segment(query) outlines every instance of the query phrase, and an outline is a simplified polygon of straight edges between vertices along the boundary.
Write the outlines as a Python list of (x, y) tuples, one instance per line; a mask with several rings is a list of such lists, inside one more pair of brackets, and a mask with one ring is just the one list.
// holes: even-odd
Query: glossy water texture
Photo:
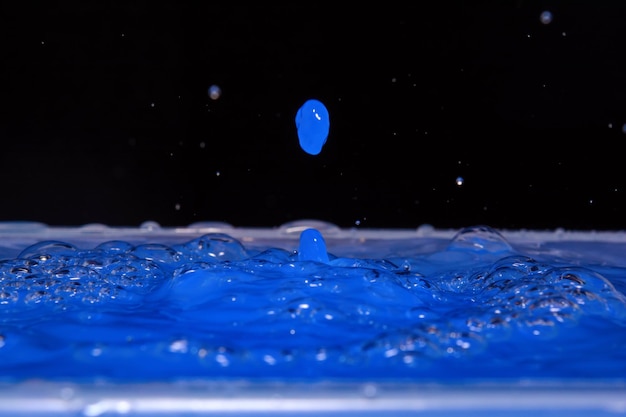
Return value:
[(314, 261), (328, 263), (329, 261), (325, 240), (322, 235), (317, 229), (310, 228), (303, 231), (300, 236), (300, 242), (298, 250), (298, 261)]
[(442, 381), (472, 378), (623, 378), (626, 370), (626, 267), (574, 259), (537, 250), (532, 255), (518, 252), (497, 232), (485, 226), (462, 229), (444, 249), (407, 256), (373, 258), (339, 257), (325, 252), (324, 238), (314, 228), (302, 234), (297, 247), (250, 249), (227, 234), (209, 234), (171, 247), (160, 243), (135, 245), (122, 241), (108, 241), (87, 250), (59, 241), (45, 241), (25, 249), (17, 258), (0, 261), (0, 373), (2, 380), (45, 379), (136, 381), (208, 378), (317, 379)]
[(295, 121), (300, 145), (303, 150), (309, 154), (316, 155), (320, 153), (327, 139), (330, 127), (330, 120), (328, 111), (323, 103), (315, 99), (309, 99), (301, 106), (296, 115)]

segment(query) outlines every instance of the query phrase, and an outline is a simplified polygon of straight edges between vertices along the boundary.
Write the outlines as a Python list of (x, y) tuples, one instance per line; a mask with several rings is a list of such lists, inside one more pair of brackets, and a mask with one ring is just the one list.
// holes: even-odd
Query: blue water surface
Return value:
[(208, 234), (174, 246), (158, 243), (134, 245), (124, 241), (107, 241), (87, 250), (62, 241), (44, 241), (24, 249), (18, 257), (0, 261), (0, 378), (8, 382), (37, 378), (53, 380), (167, 381), (202, 378), (387, 380), (416, 381), (503, 378), (553, 378), (590, 379), (623, 378), (626, 372), (626, 267), (602, 263), (587, 263), (538, 249), (531, 254), (516, 251), (498, 231), (483, 226), (463, 229), (443, 249), (419, 254), (376, 258), (340, 257), (327, 252), (323, 235), (315, 229), (306, 230), (295, 247), (251, 249), (225, 233)]

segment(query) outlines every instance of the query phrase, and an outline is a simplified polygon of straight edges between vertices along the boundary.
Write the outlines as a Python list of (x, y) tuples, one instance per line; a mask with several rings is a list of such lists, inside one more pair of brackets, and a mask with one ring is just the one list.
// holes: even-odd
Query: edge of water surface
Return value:
[(491, 415), (535, 413), (542, 415), (558, 415), (565, 412), (569, 415), (613, 415), (626, 414), (626, 380), (577, 381), (543, 380), (481, 380), (470, 383), (460, 381), (452, 383), (426, 382), (335, 382), (331, 381), (299, 382), (232, 380), (191, 381), (168, 383), (141, 383), (119, 384), (108, 383), (84, 384), (32, 380), (17, 384), (0, 384), (0, 416), (33, 415), (77, 415), (90, 416), (115, 415), (258, 415), (269, 413), (276, 415), (408, 415)]
[[(109, 226), (97, 223), (86, 224), (81, 226), (53, 226), (38, 222), (22, 221), (0, 221), (0, 259), (17, 256), (21, 250), (30, 245), (45, 240), (58, 240), (88, 248), (108, 240), (126, 240), (133, 244), (150, 243), (178, 244), (206, 234), (223, 233), (235, 238), (248, 248), (266, 247), (296, 248), (301, 232), (308, 228), (315, 228), (323, 235), (327, 245), (328, 252), (343, 256), (380, 256), (379, 249), (392, 242), (399, 244), (412, 242), (419, 245), (410, 246), (411, 254), (428, 252), (443, 249), (462, 228), (454, 229), (439, 229), (427, 224), (414, 228), (399, 229), (387, 228), (367, 228), (363, 227), (341, 228), (331, 223), (313, 219), (304, 219), (287, 223), (277, 227), (238, 227), (222, 222), (199, 222), (184, 226), (164, 227), (153, 221), (147, 221), (136, 227)], [(597, 231), (593, 230), (585, 231), (556, 228), (549, 230), (511, 229), (493, 229), (504, 237), (510, 244), (532, 247), (552, 242), (577, 242), (626, 243), (626, 230)]]

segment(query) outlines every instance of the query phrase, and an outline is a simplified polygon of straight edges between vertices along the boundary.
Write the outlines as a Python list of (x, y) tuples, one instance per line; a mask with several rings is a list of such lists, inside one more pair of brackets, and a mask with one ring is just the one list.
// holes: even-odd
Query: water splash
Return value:
[(300, 236), (299, 255), (299, 261), (313, 261), (325, 263), (329, 263), (329, 259), (324, 238), (318, 230), (311, 228), (302, 231)]
[(45, 241), (24, 249), (18, 257), (0, 261), (0, 368), (4, 379), (51, 378), (133, 380), (214, 377), (342, 378), (427, 379), (505, 377), (621, 377), (626, 360), (626, 296), (617, 288), (625, 288), (626, 267), (573, 263), (549, 253), (519, 253), (501, 234), (483, 225), (462, 230), (442, 249), (394, 258), (339, 257), (329, 253), (324, 237), (315, 227), (302, 230), (297, 248), (249, 249), (228, 234), (210, 233), (177, 245), (154, 243), (133, 245), (116, 239), (86, 250), (64, 242)]

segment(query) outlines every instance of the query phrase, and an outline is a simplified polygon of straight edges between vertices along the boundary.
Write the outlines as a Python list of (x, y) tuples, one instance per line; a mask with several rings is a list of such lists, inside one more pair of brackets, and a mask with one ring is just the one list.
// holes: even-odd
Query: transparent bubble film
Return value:
[(179, 244), (133, 244), (120, 240), (107, 241), (87, 249), (60, 241), (42, 241), (23, 250), (17, 257), (0, 261), (0, 373), (2, 380), (15, 381), (34, 378), (52, 379), (134, 381), (200, 378), (436, 380), (467, 378), (623, 378), (626, 373), (626, 266), (580, 261), (539, 248), (532, 253), (517, 251), (500, 233), (487, 227), (472, 227), (459, 231), (443, 249), (378, 258), (336, 256), (327, 252), (322, 231), (306, 229), (293, 247), (249, 248), (226, 233), (210, 233)]

